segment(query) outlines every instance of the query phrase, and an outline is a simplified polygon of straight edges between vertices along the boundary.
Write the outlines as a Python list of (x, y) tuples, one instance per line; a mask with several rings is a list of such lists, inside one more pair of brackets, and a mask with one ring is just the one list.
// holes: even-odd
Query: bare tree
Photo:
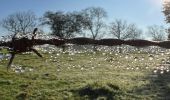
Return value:
[[(91, 35), (89, 36), (93, 39), (101, 38), (104, 34), (104, 29), (106, 25), (105, 26), (104, 20), (107, 16), (107, 12), (102, 8), (98, 7), (91, 7), (87, 8), (83, 10), (82, 9), (82, 14), (85, 19), (84, 23), (86, 27), (86, 30), (85, 30), (88, 35)], [(96, 47), (94, 44), (93, 49), (95, 51), (96, 51)]]
[(35, 28), (36, 24), (36, 17), (34, 13), (30, 11), (26, 11), (28, 12), (20, 12), (14, 13), (10, 15), (9, 15), (1, 21), (1, 26), (6, 29), (6, 30), (15, 34), (26, 35), (28, 33), (33, 32), (31, 31)]
[(136, 26), (138, 25), (132, 24), (130, 26), (129, 24), (129, 29), (128, 34), (129, 34), (131, 35), (127, 38), (130, 39), (141, 39), (142, 37), (141, 36), (143, 32), (141, 32), (143, 31)]
[(110, 32), (113, 36), (114, 37), (118, 39), (136, 39), (141, 37), (139, 36), (143, 33), (142, 32), (140, 29), (139, 30), (135, 24), (127, 24), (127, 22), (122, 20), (115, 20), (115, 21), (111, 23), (110, 28)]
[(90, 30), (91, 37), (94, 39), (98, 38), (100, 34), (101, 35), (103, 33), (103, 29), (106, 25), (105, 26), (104, 20), (107, 16), (107, 12), (102, 8), (98, 7), (90, 7), (88, 8), (87, 8), (83, 10), (82, 9), (82, 14), (84, 17), (86, 21), (85, 20), (86, 28), (89, 32)]
[[(110, 34), (112, 34), (114, 38), (120, 39), (124, 39), (122, 40), (127, 39), (136, 39), (140, 38), (141, 34), (142, 34), (142, 30), (138, 29), (136, 25), (134, 24), (127, 24), (127, 22), (119, 19), (116, 19), (115, 21), (111, 23), (110, 28)], [(121, 50), (119, 45), (119, 51), (121, 54)]]
[(153, 25), (148, 27), (148, 32), (147, 30), (148, 36), (149, 34), (152, 38), (152, 40), (157, 41), (161, 41), (165, 40), (166, 30), (163, 26)]

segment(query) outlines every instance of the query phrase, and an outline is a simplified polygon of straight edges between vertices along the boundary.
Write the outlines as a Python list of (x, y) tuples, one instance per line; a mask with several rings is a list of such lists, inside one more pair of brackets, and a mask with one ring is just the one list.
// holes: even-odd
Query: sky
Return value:
[[(48, 11), (52, 11), (54, 12), (59, 11), (70, 12), (75, 11), (79, 11), (88, 7), (101, 7), (105, 9), (108, 14), (107, 22), (111, 22), (115, 20), (116, 19), (120, 19), (125, 20), (129, 23), (134, 23), (140, 28), (144, 29), (151, 25), (166, 25), (165, 18), (162, 12), (163, 8), (162, 5), (163, 1), (161, 0), (0, 0), (0, 13), (1, 11), (0, 17), (0, 21), (4, 18), (11, 14), (16, 13), (14, 12), (26, 11), (30, 10), (34, 12), (35, 13), (37, 17), (42, 17), (45, 12)], [(0, 27), (0, 35), (6, 34), (5, 33), (6, 31)]]

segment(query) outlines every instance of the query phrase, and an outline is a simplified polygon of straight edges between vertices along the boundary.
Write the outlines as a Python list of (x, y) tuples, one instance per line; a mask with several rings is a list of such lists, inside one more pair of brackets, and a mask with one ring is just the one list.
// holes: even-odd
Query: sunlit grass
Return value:
[[(73, 54), (56, 52), (51, 54), (43, 53), (43, 58), (40, 58), (34, 54), (23, 54), (17, 55), (9, 72), (6, 71), (6, 66), (9, 60), (2, 60), (0, 63), (0, 100), (4, 100), (9, 99), (9, 100), (18, 99), (36, 99), (38, 100), (43, 99), (62, 100), (67, 99), (71, 100), (80, 99), (114, 99), (118, 100), (122, 99), (129, 100), (135, 99), (134, 100), (144, 99), (146, 100), (164, 97), (167, 94), (163, 93), (170, 91), (170, 89), (163, 89), (160, 91), (156, 91), (165, 87), (163, 83), (161, 85), (162, 80), (165, 76), (168, 77), (168, 73), (163, 74), (159, 73), (154, 73), (155, 68), (161, 64), (163, 59), (167, 58), (168, 55), (155, 54), (139, 53), (130, 53), (122, 54), (106, 52), (98, 52), (94, 53), (90, 52)], [(24, 71), (16, 71), (15, 68), (16, 66), (18, 69), (18, 65)], [(166, 86), (169, 87), (168, 80), (166, 80)], [(91, 94), (85, 93), (90, 92)]]

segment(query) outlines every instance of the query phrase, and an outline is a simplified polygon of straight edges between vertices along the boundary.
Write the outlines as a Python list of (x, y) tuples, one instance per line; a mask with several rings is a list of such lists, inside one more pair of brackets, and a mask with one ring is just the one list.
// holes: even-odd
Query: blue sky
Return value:
[[(163, 16), (162, 9), (162, 0), (0, 0), (0, 13), (1, 11), (0, 20), (1, 20), (10, 14), (20, 11), (26, 11), (30, 10), (34, 12), (38, 17), (40, 17), (47, 11), (73, 11), (80, 11), (81, 9), (85, 9), (85, 8), (94, 6), (97, 7), (101, 7), (105, 9), (107, 11), (108, 15), (108, 22), (110, 22), (114, 20), (115, 19), (121, 19), (125, 20), (130, 23), (136, 23), (139, 27), (144, 29), (145, 28), (150, 25), (156, 24), (157, 25), (165, 25), (165, 17)], [(0, 34), (1, 36), (4, 32), (4, 31), (1, 27), (0, 29)]]

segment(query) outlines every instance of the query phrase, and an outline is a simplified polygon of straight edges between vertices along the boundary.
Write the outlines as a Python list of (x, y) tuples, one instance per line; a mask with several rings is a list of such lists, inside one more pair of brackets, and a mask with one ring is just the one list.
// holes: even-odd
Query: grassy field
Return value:
[(21, 54), (16, 56), (9, 72), (7, 72), (6, 67), (8, 60), (4, 59), (0, 60), (0, 100), (170, 100), (170, 76), (169, 69), (170, 59), (168, 54), (158, 54), (136, 53), (123, 54), (104, 52), (100, 52), (92, 53), (94, 52), (78, 53), (60, 53), (57, 52), (53, 53), (43, 53), (44, 58), (38, 58), (35, 54), (31, 53), (27, 54)]

